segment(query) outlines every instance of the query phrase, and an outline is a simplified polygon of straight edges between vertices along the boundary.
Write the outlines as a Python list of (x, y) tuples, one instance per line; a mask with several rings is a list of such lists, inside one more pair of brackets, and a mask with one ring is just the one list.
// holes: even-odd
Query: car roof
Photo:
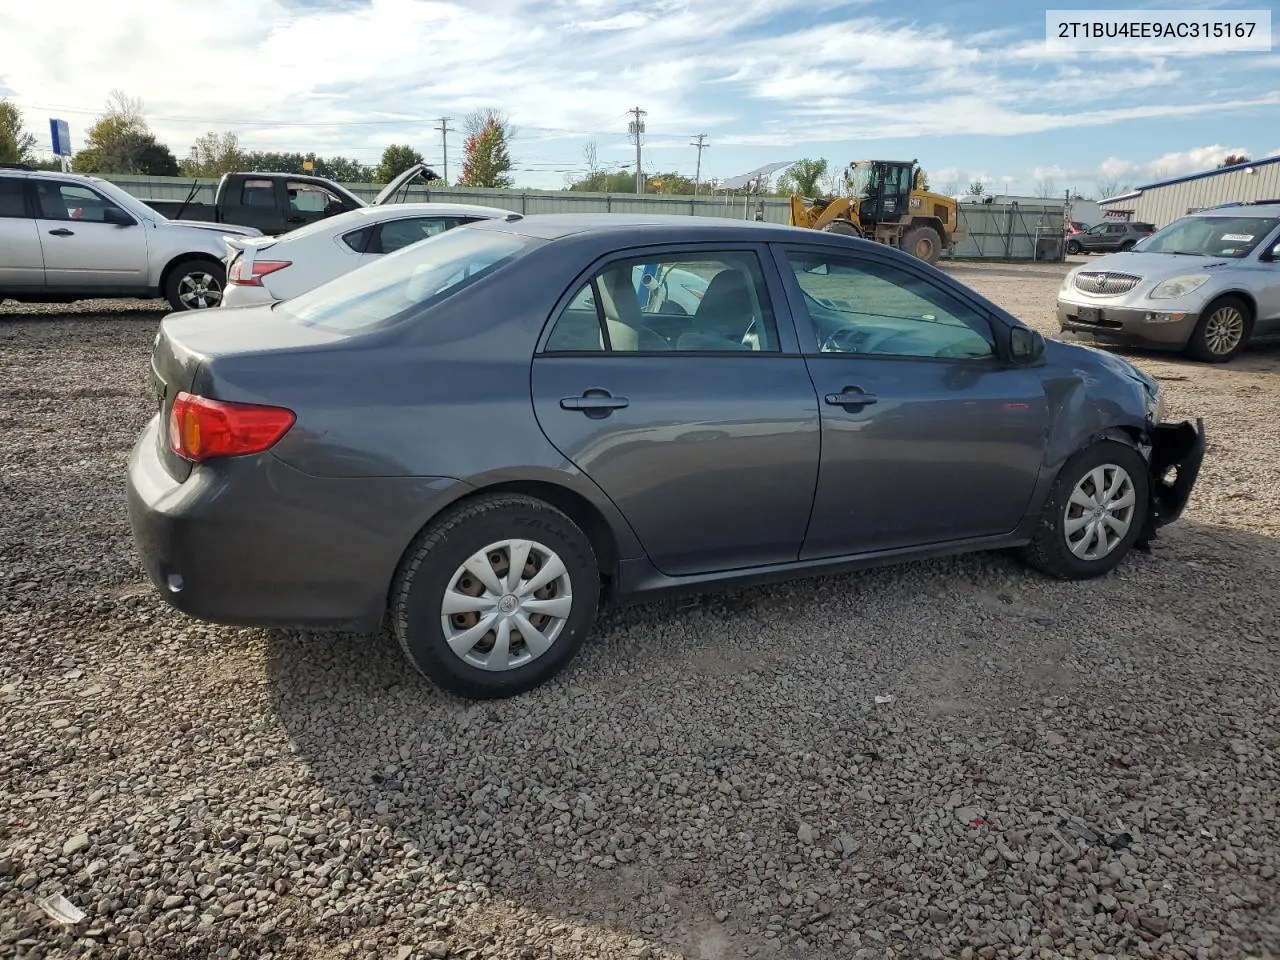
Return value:
[(357, 208), (353, 212), (367, 218), (375, 218), (396, 213), (407, 214), (462, 215), (496, 218), (504, 218), (514, 214), (509, 209), (490, 206), (443, 202), (413, 202), (407, 203), (373, 205)]
[[(468, 229), (493, 229), (544, 240), (554, 240), (579, 234), (624, 233), (641, 237), (670, 236), (673, 240), (692, 241), (703, 239), (725, 241), (740, 240), (749, 242), (794, 240), (799, 228), (771, 223), (726, 218), (693, 216), (688, 214), (562, 213), (558, 214), (538, 214), (468, 225)], [(833, 236), (819, 231), (805, 230), (809, 236), (826, 238)]]
[(1207, 208), (1189, 215), (1194, 217), (1233, 216), (1243, 216), (1263, 218), (1280, 218), (1280, 203), (1261, 203), (1257, 204), (1243, 203)]

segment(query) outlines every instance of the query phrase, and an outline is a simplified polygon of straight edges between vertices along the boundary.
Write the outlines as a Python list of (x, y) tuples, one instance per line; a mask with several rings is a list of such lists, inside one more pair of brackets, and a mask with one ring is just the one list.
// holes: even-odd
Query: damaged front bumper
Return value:
[(1206, 450), (1203, 418), (1197, 418), (1195, 422), (1158, 422), (1151, 428), (1149, 438), (1150, 503), (1143, 529), (1135, 545), (1140, 549), (1147, 550), (1156, 536), (1159, 528), (1177, 520), (1182, 514), (1198, 476)]

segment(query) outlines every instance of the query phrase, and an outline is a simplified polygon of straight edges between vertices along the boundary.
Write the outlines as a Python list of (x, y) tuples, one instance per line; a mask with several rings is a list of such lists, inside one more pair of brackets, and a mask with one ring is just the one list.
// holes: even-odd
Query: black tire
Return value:
[(179, 262), (170, 273), (165, 283), (164, 296), (174, 311), (185, 311), (195, 309), (206, 309), (220, 305), (226, 281), (225, 266), (215, 261), (200, 259), (192, 259)]
[[(514, 696), (537, 687), (555, 676), (573, 659), (594, 622), (600, 595), (600, 569), (589, 539), (569, 517), (543, 501), (524, 495), (499, 494), (468, 501), (433, 521), (409, 547), (398, 571), (391, 595), (391, 626), (407, 658), (419, 672), (443, 689), (468, 699), (494, 699)], [(500, 671), (475, 666), (453, 652), (446, 637), (441, 605), (460, 567), (475, 554), (493, 544), (512, 539), (531, 540), (555, 554), (565, 567), (573, 605), (549, 648), (520, 665)], [(510, 649), (533, 652), (517, 640)], [(465, 619), (456, 629), (466, 629)]]
[[(1134, 447), (1121, 441), (1108, 439), (1094, 444), (1070, 458), (1060, 471), (1045, 502), (1031, 542), (1020, 550), (1023, 560), (1046, 575), (1062, 580), (1085, 580), (1105, 575), (1120, 564), (1143, 532), (1150, 503), (1150, 481), (1147, 463)], [(1077, 486), (1096, 469), (1109, 465), (1122, 468), (1129, 476), (1134, 498), (1127, 531), (1105, 555), (1092, 559), (1078, 557), (1070, 548), (1066, 523), (1070, 499)]]
[(923, 225), (918, 225), (907, 230), (902, 239), (902, 249), (913, 256), (931, 264), (936, 263), (941, 252), (942, 240), (937, 231), (931, 227)]
[[(1253, 317), (1248, 305), (1243, 299), (1233, 296), (1224, 296), (1210, 303), (1203, 312), (1186, 345), (1186, 354), (1199, 361), (1213, 363), (1225, 363), (1237, 356), (1246, 344), (1252, 331)], [(1223, 349), (1224, 343), (1218, 330), (1223, 323), (1229, 323), (1235, 330), (1238, 336), (1233, 345)]]
[(1081, 253), (1081, 247), (1078, 241), (1074, 240), (1068, 240), (1066, 246), (1066, 252), (1070, 255), (1077, 255)]
[(824, 225), (821, 229), (822, 231), (847, 236), (862, 237), (862, 232), (850, 220), (836, 219)]
[(1131, 240), (1127, 240), (1122, 242), (1119, 248), (1119, 252), (1126, 252), (1132, 249), (1135, 245), (1136, 241)]

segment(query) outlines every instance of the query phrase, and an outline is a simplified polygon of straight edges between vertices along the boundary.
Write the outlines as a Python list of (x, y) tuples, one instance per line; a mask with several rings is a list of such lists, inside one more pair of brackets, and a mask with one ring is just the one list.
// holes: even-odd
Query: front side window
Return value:
[(91, 188), (75, 184), (50, 181), (37, 181), (37, 190), (42, 218), (50, 220), (74, 220), (99, 223), (105, 221), (104, 210), (119, 208)]
[(393, 324), (485, 278), (543, 242), (532, 238), (494, 231), (453, 230), (375, 260), (276, 306), (303, 324), (344, 333), (363, 332)]
[(758, 259), (751, 253), (709, 251), (705, 254), (614, 260), (581, 286), (557, 320), (547, 344), (547, 351), (600, 350), (615, 352), (679, 351), (684, 352), (775, 352), (779, 350), (775, 319)]
[(802, 295), (821, 352), (875, 356), (950, 359), (986, 359), (995, 355), (995, 342), (989, 323), (981, 314), (935, 283), (898, 267), (876, 261), (859, 261), (826, 255), (790, 253), (789, 260)]
[(457, 221), (440, 217), (429, 218), (409, 218), (391, 221), (382, 224), (378, 238), (375, 242), (376, 249), (369, 249), (369, 253), (391, 253), (424, 239), (435, 236), (456, 225)]
[(317, 185), (299, 182), (288, 182), (286, 186), (290, 211), (300, 213), (323, 213), (330, 203), (340, 203), (339, 198), (332, 193)]

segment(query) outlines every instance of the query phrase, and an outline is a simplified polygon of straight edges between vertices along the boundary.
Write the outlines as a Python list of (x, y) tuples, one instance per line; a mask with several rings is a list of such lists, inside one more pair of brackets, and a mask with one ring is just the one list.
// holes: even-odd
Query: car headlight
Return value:
[(1149, 295), (1150, 299), (1172, 299), (1184, 296), (1196, 290), (1205, 284), (1210, 279), (1210, 275), (1206, 273), (1199, 273), (1169, 278), (1156, 285)]
[(1147, 413), (1149, 420), (1153, 423), (1159, 423), (1164, 420), (1166, 412), (1165, 399), (1158, 384), (1149, 388), (1147, 392)]

